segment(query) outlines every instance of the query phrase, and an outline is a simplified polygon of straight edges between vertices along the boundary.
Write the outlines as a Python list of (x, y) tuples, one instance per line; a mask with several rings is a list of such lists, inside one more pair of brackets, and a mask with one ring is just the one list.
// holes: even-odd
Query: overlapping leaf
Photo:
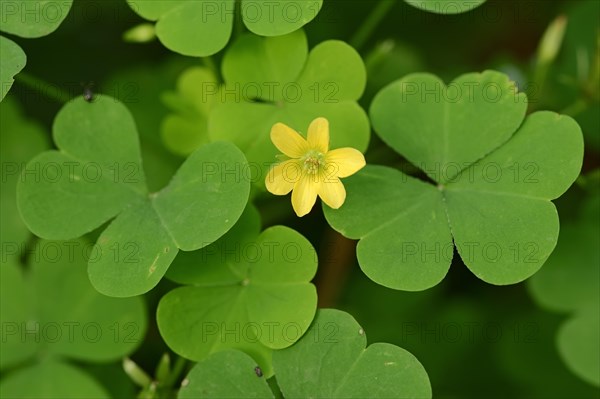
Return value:
[(89, 261), (89, 277), (97, 290), (107, 295), (120, 297), (137, 295), (148, 291), (159, 282), (180, 248), (189, 251), (204, 247), (217, 239), (233, 226), (243, 211), (249, 194), (249, 182), (240, 171), (247, 165), (243, 154), (232, 144), (220, 142), (213, 143), (195, 151), (180, 168), (168, 186), (158, 193), (148, 194), (142, 167), (138, 140), (135, 124), (128, 111), (120, 102), (105, 96), (98, 96), (92, 105), (80, 98), (68, 103), (57, 115), (54, 125), (54, 141), (60, 150), (42, 153), (27, 164), (24, 176), (18, 187), (17, 194), (20, 213), (30, 230), (42, 238), (57, 239), (69, 239), (89, 232), (111, 219), (115, 218), (99, 237), (95, 248), (99, 255)]
[(203, 0), (184, 0), (166, 1), (144, 0), (129, 0), (132, 9), (144, 18), (156, 22), (156, 34), (163, 44), (171, 50), (189, 56), (207, 56), (217, 53), (225, 47), (229, 40), (233, 29), (234, 21), (239, 11), (245, 25), (251, 32), (263, 36), (275, 36), (287, 34), (297, 30), (315, 18), (322, 5), (322, 0), (307, 1), (303, 0), (277, 0), (273, 1), (261, 0), (219, 0), (215, 1)]
[(360, 239), (357, 254), (362, 270), (375, 282), (395, 289), (422, 290), (439, 283), (444, 277), (451, 262), (455, 245), (463, 261), (476, 276), (492, 284), (512, 284), (526, 279), (539, 269), (553, 250), (558, 236), (558, 216), (551, 200), (560, 196), (572, 183), (580, 171), (583, 154), (582, 134), (578, 126), (571, 118), (548, 112), (538, 112), (523, 120), (527, 104), (524, 94), (519, 94), (506, 76), (491, 70), (480, 74), (463, 75), (447, 86), (435, 76), (415, 73), (387, 86), (376, 97), (371, 107), (371, 117), (375, 130), (387, 144), (425, 172), (437, 186), (423, 182), (390, 168), (369, 166), (345, 182), (348, 194), (345, 205), (337, 212), (324, 206), (327, 219), (334, 228), (349, 238)]
[(0, 20), (0, 31), (2, 31), (25, 38), (37, 38), (45, 36), (55, 31), (67, 16), (72, 5), (72, 0), (57, 1), (43, 0), (17, 0), (3, 5), (2, 10), (2, 17)]
[(465, 1), (445, 0), (403, 0), (412, 6), (422, 10), (438, 14), (458, 14), (470, 11), (482, 5), (487, 0), (469, 0)]
[[(432, 394), (427, 373), (417, 359), (408, 352), (394, 345), (379, 343), (366, 347), (366, 336), (359, 324), (348, 314), (337, 310), (326, 309), (319, 311), (309, 331), (292, 347), (274, 352), (274, 366), (278, 384), (285, 398), (327, 397), (332, 398), (430, 398)], [(228, 351), (213, 355), (197, 364), (187, 376), (188, 384), (180, 390), (180, 398), (198, 398), (221, 397), (237, 398), (246, 397), (274, 397), (264, 379), (255, 372), (256, 362), (241, 352)]]
[[(0, 365), (3, 368), (17, 365), (37, 354), (40, 358), (48, 359), (10, 375), (0, 386), (0, 390), (10, 397), (38, 397), (43, 394), (47, 397), (54, 393), (62, 397), (73, 397), (98, 385), (86, 374), (66, 364), (61, 358), (68, 358), (91, 362), (102, 362), (119, 359), (139, 346), (145, 334), (147, 323), (145, 307), (141, 298), (120, 299), (107, 297), (97, 292), (90, 284), (86, 271), (87, 258), (93, 255), (92, 244), (83, 240), (73, 241), (51, 241), (41, 240), (36, 243), (29, 257), (29, 272), (24, 275), (16, 263), (1, 263), (1, 320), (6, 332), (3, 337)], [(55, 378), (53, 370), (63, 370), (70, 378)], [(36, 384), (20, 384), (26, 378), (35, 378)]]
[(25, 118), (19, 105), (15, 99), (8, 97), (0, 105), (0, 153), (0, 157), (3, 167), (3, 175), (0, 184), (0, 203), (2, 218), (2, 222), (0, 226), (0, 233), (3, 255), (2, 263), (13, 253), (18, 253), (29, 238), (31, 234), (21, 219), (17, 210), (16, 195), (16, 188), (20, 173), (26, 163), (36, 155), (50, 147), (44, 130), (40, 125)]
[[(194, 82), (194, 96), (188, 91), (182, 98), (192, 108), (191, 96), (196, 104), (211, 104), (208, 126), (208, 137), (204, 137), (204, 128), (196, 128), (196, 142), (207, 140), (230, 140), (242, 149), (250, 162), (252, 181), (261, 184), (270, 164), (276, 161), (276, 150), (269, 138), (270, 128), (279, 121), (300, 130), (305, 129), (315, 117), (326, 117), (331, 123), (331, 148), (350, 146), (365, 151), (369, 140), (369, 125), (367, 116), (357, 103), (365, 88), (366, 74), (364, 65), (359, 55), (348, 45), (340, 41), (327, 41), (318, 45), (308, 54), (306, 38), (302, 30), (282, 37), (262, 38), (251, 35), (242, 36), (230, 48), (223, 59), (222, 70), (225, 83), (219, 89), (207, 78), (203, 80), (199, 76)], [(170, 147), (177, 147), (178, 152), (194, 150), (194, 140), (186, 138), (175, 144), (170, 140)], [(201, 121), (201, 112), (196, 112), (197, 120)], [(167, 136), (174, 138), (173, 133)], [(183, 111), (179, 115), (186, 116)]]
[(562, 227), (556, 251), (552, 255), (543, 269), (530, 280), (529, 287), (533, 297), (542, 306), (555, 312), (568, 312), (571, 316), (560, 328), (557, 338), (557, 344), (562, 357), (571, 370), (581, 378), (588, 382), (600, 386), (600, 360), (598, 356), (600, 339), (600, 254), (597, 249), (600, 241), (600, 228), (597, 222), (600, 218), (600, 197), (597, 193), (588, 199), (578, 220)]
[(92, 398), (109, 398), (108, 392), (93, 378), (78, 368), (62, 361), (50, 360), (31, 367), (19, 370), (7, 376), (0, 384), (0, 395), (4, 398), (22, 398), (41, 399), (56, 398), (69, 399)]
[(11, 40), (0, 35), (0, 52), (3, 56), (0, 60), (0, 101), (2, 101), (10, 89), (14, 81), (14, 76), (20, 72), (24, 67), (26, 63), (26, 56), (23, 50), (15, 43)]
[(249, 355), (237, 350), (225, 350), (214, 354), (199, 362), (188, 374), (186, 384), (179, 392), (178, 398), (182, 399), (221, 398), (275, 398), (264, 377), (256, 374), (257, 363)]
[(192, 67), (183, 72), (177, 80), (177, 91), (165, 94), (165, 100), (175, 111), (163, 119), (161, 126), (161, 134), (165, 146), (173, 153), (185, 156), (198, 147), (209, 142), (208, 129), (208, 119), (210, 111), (217, 100), (215, 95), (219, 87), (216, 77), (208, 68), (200, 67)]
[(175, 289), (161, 299), (157, 312), (158, 327), (165, 341), (175, 352), (189, 359), (200, 360), (214, 352), (229, 348), (241, 349), (252, 356), (267, 376), (272, 374), (271, 359), (272, 350), (290, 346), (307, 330), (315, 314), (317, 299), (315, 287), (310, 283), (316, 272), (317, 262), (315, 251), (307, 240), (295, 231), (283, 226), (272, 227), (260, 233), (260, 223), (257, 211), (250, 207), (245, 212), (236, 226), (220, 240), (201, 250), (179, 255), (168, 276), (176, 281), (193, 285)]
[[(185, 58), (168, 59), (163, 63), (154, 63), (150, 65), (136, 65), (116, 73), (101, 85), (106, 93), (113, 93), (118, 100), (126, 104), (134, 119), (140, 135), (140, 143), (146, 182), (150, 191), (157, 191), (166, 186), (184, 159), (174, 155), (164, 147), (160, 134), (160, 127), (162, 119), (167, 115), (168, 109), (157, 100), (163, 92), (171, 87), (172, 83), (186, 66), (190, 64), (190, 60)], [(161, 76), (161, 79), (156, 79), (157, 75)]]
[[(36, 38), (48, 35), (58, 28), (66, 17), (72, 5), (72, 0), (57, 1), (41, 0), (19, 0), (2, 3), (2, 16), (0, 20), (0, 31), (26, 38)], [(0, 60), (0, 101), (2, 101), (12, 85), (14, 76), (22, 70), (26, 63), (26, 55), (18, 44), (0, 35), (0, 52), (3, 56)]]

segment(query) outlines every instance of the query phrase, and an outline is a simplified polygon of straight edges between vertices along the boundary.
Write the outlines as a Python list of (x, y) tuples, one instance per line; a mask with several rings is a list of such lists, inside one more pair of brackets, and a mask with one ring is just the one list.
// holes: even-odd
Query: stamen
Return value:
[(307, 174), (312, 175), (317, 174), (324, 164), (324, 155), (318, 151), (312, 150), (302, 157), (304, 170)]

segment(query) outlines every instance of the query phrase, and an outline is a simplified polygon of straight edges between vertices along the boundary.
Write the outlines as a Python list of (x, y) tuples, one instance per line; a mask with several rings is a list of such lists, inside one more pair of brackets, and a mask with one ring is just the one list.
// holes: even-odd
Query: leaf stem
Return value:
[(60, 103), (65, 103), (71, 100), (72, 96), (57, 85), (49, 83), (42, 79), (25, 72), (21, 72), (15, 76), (15, 80), (17, 83), (30, 88), (50, 99), (54, 100)]
[(178, 355), (172, 370), (167, 380), (165, 380), (164, 386), (169, 388), (174, 386), (178, 379), (179, 379), (187, 364), (187, 359), (186, 359)]
[(234, 37), (237, 38), (242, 35), (245, 31), (245, 25), (243, 21), (242, 8), (242, 2), (240, 1), (241, 2), (236, 2), (236, 11), (234, 14)]
[(376, 6), (372, 10), (366, 19), (350, 40), (350, 44), (357, 50), (361, 49), (370, 38), (380, 23), (392, 7), (396, 2), (396, 0), (380, 0)]

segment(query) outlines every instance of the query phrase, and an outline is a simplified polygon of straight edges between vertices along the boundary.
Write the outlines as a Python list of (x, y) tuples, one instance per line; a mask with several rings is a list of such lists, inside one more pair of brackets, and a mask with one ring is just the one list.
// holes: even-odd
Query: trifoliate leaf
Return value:
[(308, 241), (294, 230), (281, 226), (272, 227), (258, 234), (258, 229), (251, 235), (256, 218), (253, 209), (249, 208), (240, 221), (226, 236), (209, 247), (187, 254), (174, 274), (177, 280), (196, 285), (178, 288), (170, 292), (161, 299), (157, 312), (158, 325), (162, 336), (169, 347), (182, 356), (194, 360), (200, 360), (214, 352), (229, 348), (240, 349), (251, 355), (260, 366), (266, 376), (272, 375), (271, 350), (290, 346), (305, 333), (315, 314), (317, 299), (315, 287), (310, 283), (315, 274), (317, 265), (316, 253)]
[(98, 96), (92, 105), (80, 98), (68, 103), (59, 113), (54, 124), (54, 140), (60, 150), (44, 152), (28, 163), (24, 176), (17, 189), (19, 209), (26, 224), (38, 236), (51, 239), (68, 239), (80, 236), (115, 218), (110, 225), (99, 237), (96, 248), (100, 255), (89, 266), (90, 279), (97, 290), (107, 295), (120, 297), (137, 295), (148, 291), (160, 281), (178, 250), (195, 250), (210, 244), (230, 229), (241, 215), (249, 194), (249, 183), (242, 173), (246, 164), (243, 154), (233, 144), (217, 142), (201, 148), (192, 154), (180, 168), (169, 185), (158, 193), (148, 194), (142, 169), (138, 139), (134, 122), (126, 108), (120, 102), (105, 96)]
[(201, 1), (187, 1), (179, 0), (171, 1), (137, 0), (128, 2), (132, 9), (142, 17), (156, 22), (156, 33), (161, 42), (172, 51), (185, 55), (202, 57), (217, 53), (227, 45), (233, 29), (234, 18), (238, 18), (238, 11), (249, 30), (258, 35), (265, 36), (275, 36), (287, 34), (299, 29), (315, 18), (322, 6), (322, 0), (307, 1), (291, 0), (242, 0), (238, 3), (234, 0)]
[[(394, 345), (378, 343), (366, 347), (366, 336), (362, 328), (349, 314), (331, 309), (325, 309), (319, 311), (309, 331), (293, 346), (273, 353), (273, 363), (279, 387), (285, 398), (306, 398), (310, 397), (337, 398), (430, 398), (432, 394), (428, 377), (423, 367), (412, 354)], [(270, 398), (274, 396), (252, 359), (239, 351), (225, 351), (213, 355), (198, 363), (189, 373), (180, 394), (181, 398), (205, 398), (220, 397), (235, 398), (258, 397)]]
[(461, 76), (448, 86), (432, 75), (414, 74), (387, 86), (375, 98), (371, 107), (371, 116), (375, 130), (385, 142), (427, 174), (438, 186), (418, 182), (398, 171), (382, 167), (368, 167), (346, 180), (347, 197), (345, 205), (337, 211), (325, 207), (325, 215), (333, 227), (349, 238), (361, 239), (356, 252), (362, 269), (375, 282), (391, 288), (407, 290), (422, 290), (437, 284), (445, 275), (453, 256), (453, 241), (464, 263), (483, 281), (500, 285), (516, 283), (529, 277), (539, 269), (553, 250), (558, 236), (558, 216), (551, 200), (560, 196), (573, 182), (581, 169), (583, 150), (581, 130), (571, 118), (548, 112), (538, 112), (522, 120), (526, 110), (525, 96), (517, 92), (505, 75), (491, 71)]

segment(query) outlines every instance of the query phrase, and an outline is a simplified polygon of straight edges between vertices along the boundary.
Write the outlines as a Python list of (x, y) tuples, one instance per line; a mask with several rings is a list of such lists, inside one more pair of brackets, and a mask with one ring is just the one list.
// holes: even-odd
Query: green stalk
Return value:
[(378, 3), (354, 35), (350, 41), (350, 44), (357, 50), (361, 49), (370, 38), (380, 23), (392, 7), (396, 2), (396, 0), (380, 0)]
[(15, 80), (17, 83), (30, 88), (40, 93), (48, 98), (56, 101), (60, 103), (65, 103), (71, 100), (70, 94), (57, 86), (54, 86), (47, 82), (35, 76), (29, 74), (25, 72), (21, 72), (15, 76)]
[(173, 387), (180, 377), (185, 368), (188, 360), (178, 355), (168, 379), (164, 382), (164, 386), (169, 388)]

